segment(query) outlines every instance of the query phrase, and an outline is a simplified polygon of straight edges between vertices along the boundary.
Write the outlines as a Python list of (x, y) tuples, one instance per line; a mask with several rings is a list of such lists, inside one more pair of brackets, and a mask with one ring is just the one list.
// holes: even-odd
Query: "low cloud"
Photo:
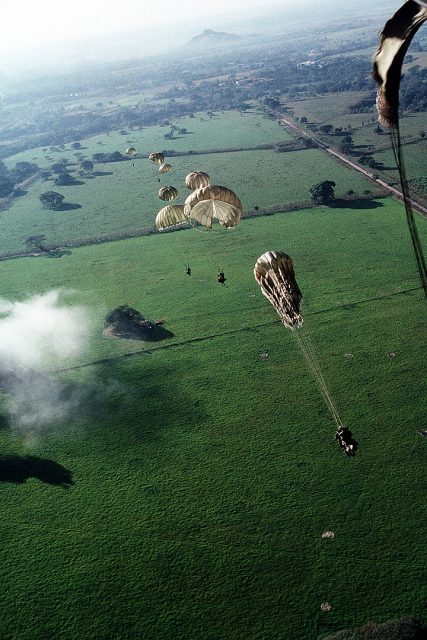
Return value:
[(10, 424), (14, 429), (21, 431), (32, 430), (55, 425), (72, 415), (78, 408), (84, 395), (77, 387), (60, 379), (58, 375), (46, 372), (72, 365), (88, 348), (92, 325), (92, 319), (88, 309), (81, 306), (72, 306), (65, 304), (66, 293), (57, 290), (19, 302), (0, 299), (0, 385), (5, 393), (5, 404)]

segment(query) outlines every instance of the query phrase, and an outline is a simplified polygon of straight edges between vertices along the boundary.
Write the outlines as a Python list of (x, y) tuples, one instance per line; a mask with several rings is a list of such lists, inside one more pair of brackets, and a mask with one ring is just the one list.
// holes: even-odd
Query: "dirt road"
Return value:
[[(333, 150), (326, 144), (308, 133), (290, 120), (282, 117), (280, 121), (290, 132), (306, 138), (312, 141), (320, 148), (343, 163), (367, 177), (373, 182), (377, 184), (394, 196), (403, 201), (403, 196), (402, 192), (388, 184), (379, 178), (375, 178), (371, 172), (352, 161), (345, 156)], [(427, 208), (412, 199), (411, 200), (411, 204), (413, 209), (425, 217), (427, 217)]]

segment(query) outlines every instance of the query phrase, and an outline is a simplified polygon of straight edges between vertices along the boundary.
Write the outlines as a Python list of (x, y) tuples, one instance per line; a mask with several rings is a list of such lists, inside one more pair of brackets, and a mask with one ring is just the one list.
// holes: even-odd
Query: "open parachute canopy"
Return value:
[(259, 257), (255, 265), (254, 274), (256, 280), (260, 286), (263, 294), (272, 304), (281, 318), (283, 324), (288, 328), (293, 329), (302, 325), (303, 319), (300, 313), (300, 303), (302, 295), (295, 278), (292, 259), (286, 253), (278, 251), (268, 251)]
[(125, 149), (125, 154), (131, 156), (135, 156), (137, 153), (136, 149), (133, 147), (129, 147)]
[(189, 221), (187, 217), (184, 212), (184, 205), (167, 205), (158, 212), (155, 220), (156, 228), (160, 231), (174, 226), (181, 225)]
[(386, 23), (382, 31), (379, 46), (373, 58), (373, 75), (378, 85), (377, 98), (377, 105), (379, 120), (382, 125), (391, 128), (398, 128), (399, 92), (403, 62), (412, 39), (419, 28), (427, 18), (427, 2), (419, 0), (407, 0), (403, 5)]
[(153, 162), (160, 165), (164, 163), (164, 156), (162, 153), (158, 152), (154, 152), (149, 154), (148, 158)]
[(185, 179), (185, 184), (188, 189), (194, 190), (210, 185), (210, 178), (208, 173), (195, 171), (188, 174)]
[(161, 163), (159, 167), (159, 172), (162, 173), (171, 173), (173, 170), (173, 166), (167, 163)]
[(160, 188), (160, 189), (158, 193), (159, 198), (164, 201), (169, 201), (173, 200), (179, 196), (178, 191), (175, 187), (171, 186), (167, 186)]
[(234, 192), (226, 187), (217, 185), (209, 185), (198, 189), (188, 196), (185, 202), (185, 212), (187, 216), (192, 218), (209, 229), (211, 228), (213, 219), (218, 219), (219, 223), (226, 228), (230, 228), (236, 226), (240, 221), (243, 211), (242, 203)]

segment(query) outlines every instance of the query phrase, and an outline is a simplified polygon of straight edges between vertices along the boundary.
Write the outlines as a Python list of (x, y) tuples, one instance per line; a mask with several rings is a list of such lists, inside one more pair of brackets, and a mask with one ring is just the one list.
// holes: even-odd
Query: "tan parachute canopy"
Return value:
[(373, 58), (373, 75), (378, 84), (377, 99), (377, 105), (379, 121), (384, 126), (389, 128), (393, 151), (398, 169), (405, 207), (407, 223), (411, 238), (421, 284), (423, 288), (425, 297), (427, 298), (427, 268), (422, 245), (418, 232), (412, 204), (410, 191), (406, 174), (403, 149), (400, 136), (399, 117), (399, 92), (404, 58), (411, 42), (418, 29), (427, 19), (427, 2), (423, 0), (407, 0), (399, 10), (387, 21), (381, 34), (379, 46)]
[(159, 167), (159, 172), (162, 173), (169, 173), (173, 171), (173, 166), (167, 163), (161, 163)]
[(175, 187), (171, 186), (166, 186), (159, 189), (158, 195), (161, 200), (168, 201), (173, 200), (178, 197), (178, 191)]
[(283, 324), (287, 327), (293, 329), (302, 325), (303, 319), (300, 313), (300, 303), (302, 295), (295, 278), (292, 259), (285, 253), (278, 251), (268, 251), (259, 257), (255, 265), (254, 272), (254, 276), (261, 288), (263, 295), (269, 300), (276, 310), (281, 318)]
[(148, 157), (153, 162), (160, 165), (164, 163), (164, 156), (162, 153), (158, 152), (152, 152), (154, 153), (150, 153)]
[(208, 174), (204, 172), (196, 172), (196, 171), (188, 174), (185, 179), (185, 184), (188, 189), (194, 190), (210, 185), (210, 178)]
[(403, 5), (386, 23), (382, 31), (379, 46), (373, 58), (373, 75), (378, 84), (377, 101), (377, 106), (380, 123), (387, 127), (397, 128), (398, 124), (399, 91), (403, 61), (413, 37), (421, 25), (427, 18), (427, 3), (413, 0), (407, 0)]
[(234, 192), (226, 187), (217, 185), (208, 185), (208, 186), (198, 189), (188, 196), (185, 202), (185, 212), (187, 216), (192, 218), (208, 228), (212, 228), (212, 220), (217, 218), (221, 225), (227, 228), (236, 226), (240, 221), (243, 210), (241, 201)]
[(137, 152), (135, 148), (133, 147), (128, 147), (127, 149), (126, 147), (125, 154), (128, 155), (133, 156), (137, 154)]
[(183, 224), (183, 223), (188, 222), (188, 218), (185, 216), (184, 209), (184, 205), (167, 205), (158, 212), (155, 220), (156, 228), (161, 231), (170, 227)]

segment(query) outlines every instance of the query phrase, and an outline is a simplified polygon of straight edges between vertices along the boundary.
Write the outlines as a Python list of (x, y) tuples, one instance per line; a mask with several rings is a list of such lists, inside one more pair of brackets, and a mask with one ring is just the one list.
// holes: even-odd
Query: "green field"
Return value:
[[(69, 145), (63, 150), (51, 151), (38, 148), (19, 153), (6, 159), (7, 166), (12, 167), (19, 161), (36, 162), (41, 168), (50, 168), (51, 164), (64, 157), (76, 162), (74, 154), (79, 151), (90, 160), (94, 153), (106, 153), (116, 151), (124, 152), (129, 145), (135, 146), (141, 157), (146, 157), (153, 151), (171, 149), (180, 152), (230, 148), (249, 147), (264, 144), (290, 140), (291, 136), (275, 121), (265, 118), (258, 112), (248, 112), (242, 115), (234, 111), (217, 113), (211, 118), (205, 113), (196, 113), (194, 118), (182, 118), (171, 121), (175, 126), (189, 130), (186, 135), (176, 132), (174, 140), (165, 140), (163, 136), (171, 130), (169, 126), (142, 127), (139, 131), (128, 131), (127, 135), (122, 135), (118, 130), (81, 140), (82, 149), (76, 150)], [(49, 161), (46, 156), (53, 159)]]
[[(280, 154), (272, 150), (265, 150), (217, 153), (172, 158), (174, 173), (163, 174), (158, 184), (158, 167), (145, 158), (136, 159), (134, 163), (128, 161), (96, 165), (95, 169), (103, 174), (91, 179), (81, 179), (85, 183), (75, 186), (56, 187), (51, 181), (38, 181), (29, 186), (26, 195), (14, 199), (11, 207), (0, 213), (0, 253), (24, 250), (24, 240), (30, 235), (45, 234), (48, 242), (60, 244), (70, 240), (93, 238), (113, 233), (134, 232), (139, 229), (153, 226), (156, 214), (164, 204), (158, 197), (159, 186), (172, 184), (181, 192), (177, 202), (183, 202), (190, 192), (184, 187), (184, 178), (191, 170), (206, 170), (214, 183), (223, 184), (234, 190), (240, 198), (246, 211), (256, 206), (263, 208), (288, 205), (292, 203), (310, 201), (309, 186), (329, 178), (336, 182), (336, 196), (341, 197), (350, 189), (359, 194), (363, 193), (365, 189), (374, 189), (369, 181), (355, 172), (337, 163), (318, 149), (290, 152)], [(39, 200), (39, 194), (52, 189), (57, 190), (65, 196), (65, 203), (81, 206), (62, 211), (54, 211), (43, 209)]]
[[(294, 101), (286, 101), (287, 106), (295, 117), (307, 117), (309, 123), (318, 125), (325, 124), (331, 124), (335, 127), (352, 128), (351, 134), (355, 145), (360, 145), (361, 155), (370, 146), (381, 149), (389, 145), (389, 137), (383, 134), (379, 135), (372, 130), (378, 125), (377, 112), (357, 113), (349, 113), (349, 108), (368, 96), (370, 92), (346, 92), (339, 94), (306, 98)], [(415, 139), (419, 140), (419, 132), (427, 129), (427, 116), (426, 112), (401, 114), (400, 126), (403, 143), (411, 142)], [(328, 136), (328, 140), (332, 144), (339, 145), (340, 136)], [(411, 154), (411, 144), (405, 146), (405, 154)], [(423, 163), (425, 154), (418, 156), (418, 161)], [(425, 162), (422, 166), (426, 172)]]
[[(2, 456), (15, 456), (15, 466), (25, 466), (24, 455), (57, 462), (73, 474), (74, 484), (68, 489), (31, 478), (21, 485), (1, 476), (0, 637), (5, 640), (185, 640), (312, 639), (325, 632), (413, 613), (425, 622), (425, 498), (422, 487), (425, 465), (425, 440), (416, 433), (425, 417), (425, 308), (401, 205), (387, 198), (366, 209), (316, 209), (245, 220), (235, 230), (201, 233), (191, 230), (76, 249), (63, 259), (27, 258), (0, 263), (4, 298), (15, 300), (56, 288), (72, 290), (68, 301), (88, 304), (97, 323), (89, 351), (77, 361), (88, 366), (56, 375), (83, 396), (80, 411), (70, 419), (30, 434), (18, 433), (3, 420), (0, 436)], [(334, 426), (291, 332), (284, 328), (251, 275), (256, 257), (270, 248), (285, 249), (292, 256), (303, 297), (304, 330), (314, 344), (336, 404), (360, 445), (355, 460), (343, 457), (333, 439)], [(102, 320), (108, 310), (126, 302), (151, 319), (163, 318), (175, 337), (153, 345), (101, 338)], [(226, 270), (227, 287), (220, 287), (215, 280), (218, 268)], [(427, 240), (426, 220), (417, 219), (423, 241)], [(336, 532), (332, 543), (321, 539), (325, 529)], [(332, 603), (332, 612), (320, 612), (321, 602)], [(191, 262), (193, 277), (185, 276), (184, 262)]]

